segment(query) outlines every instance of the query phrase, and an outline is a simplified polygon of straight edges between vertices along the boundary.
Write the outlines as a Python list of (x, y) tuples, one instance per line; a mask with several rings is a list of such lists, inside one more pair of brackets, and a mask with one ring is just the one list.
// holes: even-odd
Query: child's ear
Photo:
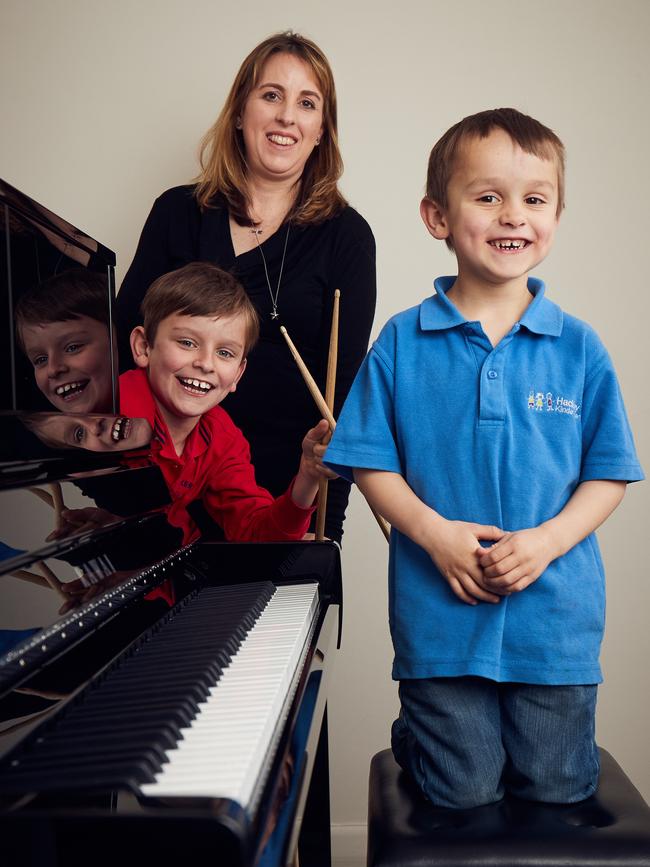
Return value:
[(245, 357), (241, 363), (238, 373), (235, 379), (230, 388), (230, 392), (236, 392), (236, 387), (243, 374), (246, 367), (247, 361)]
[(139, 368), (147, 368), (149, 364), (149, 346), (143, 326), (136, 326), (131, 333), (130, 338), (130, 345), (134, 361)]
[(446, 240), (450, 235), (446, 216), (441, 206), (437, 202), (425, 196), (420, 203), (420, 214), (422, 219), (430, 234), (435, 238), (439, 240)]

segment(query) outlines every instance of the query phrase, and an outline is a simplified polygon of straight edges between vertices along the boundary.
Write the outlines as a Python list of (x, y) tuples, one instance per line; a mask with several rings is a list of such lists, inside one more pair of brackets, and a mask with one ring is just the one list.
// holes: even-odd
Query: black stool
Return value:
[(610, 754), (601, 749), (601, 777), (597, 793), (585, 801), (571, 805), (538, 804), (507, 797), (499, 803), (467, 810), (448, 810), (431, 806), (396, 763), (390, 750), (381, 751), (373, 757), (370, 768), (367, 867), (650, 867), (650, 808)]

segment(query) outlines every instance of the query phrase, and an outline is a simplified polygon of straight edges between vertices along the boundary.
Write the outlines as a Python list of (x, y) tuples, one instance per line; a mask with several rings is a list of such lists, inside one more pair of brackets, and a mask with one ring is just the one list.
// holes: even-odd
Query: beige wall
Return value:
[[(116, 250), (121, 280), (153, 198), (166, 187), (190, 179), (196, 170), (195, 145), (219, 108), (239, 61), (259, 39), (290, 26), (314, 38), (329, 55), (338, 82), (345, 193), (372, 225), (378, 242), (379, 302), (375, 329), (390, 315), (430, 294), (433, 276), (454, 269), (450, 254), (426, 234), (418, 215), (428, 149), (443, 130), (466, 114), (489, 107), (514, 105), (557, 129), (568, 148), (568, 205), (553, 252), (538, 271), (548, 282), (550, 295), (569, 312), (589, 320), (603, 337), (618, 368), (642, 460), (650, 468), (648, 296), (646, 266), (649, 228), (648, 119), (650, 6), (645, 0), (554, 0), (522, 2), (350, 0), (225, 3), (221, 0), (112, 0), (4, 0), (0, 8), (0, 175)], [(396, 694), (389, 677), (391, 653), (386, 625), (386, 545), (362, 503), (354, 499), (347, 524), (344, 557), (346, 593), (345, 634), (332, 706), (333, 817), (337, 823), (362, 823), (365, 818), (367, 768), (370, 754), (388, 744)], [(649, 486), (636, 484), (601, 534), (609, 587), (608, 632), (603, 655), (606, 676), (598, 713), (599, 737), (650, 799), (649, 613), (650, 587), (646, 553)]]

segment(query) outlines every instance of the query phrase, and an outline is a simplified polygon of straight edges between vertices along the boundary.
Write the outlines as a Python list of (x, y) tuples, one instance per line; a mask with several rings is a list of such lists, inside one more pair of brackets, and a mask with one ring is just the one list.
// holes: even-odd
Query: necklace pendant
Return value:
[(276, 289), (273, 291), (270, 280), (265, 256), (259, 238), (259, 232), (253, 224), (250, 229), (254, 233), (262, 261), (267, 286), (272, 306), (272, 310), (270, 314), (271, 320), (276, 320), (280, 317), (277, 308), (277, 304), (282, 278), (291, 223), (288, 221), (284, 245)]

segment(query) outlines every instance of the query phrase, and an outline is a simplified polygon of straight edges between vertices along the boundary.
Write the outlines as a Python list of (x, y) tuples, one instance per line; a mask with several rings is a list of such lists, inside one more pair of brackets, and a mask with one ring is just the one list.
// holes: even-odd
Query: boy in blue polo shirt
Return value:
[(401, 707), (391, 735), (394, 754), (434, 805), (461, 808), (497, 801), (505, 792), (537, 801), (574, 802), (593, 794), (600, 770), (594, 736), (596, 685), (602, 678), (598, 658), (604, 625), (604, 575), (594, 531), (620, 503), (627, 482), (643, 478), (611, 361), (594, 331), (544, 297), (544, 283), (528, 275), (548, 254), (564, 203), (564, 147), (556, 135), (539, 122), (510, 108), (470, 116), (451, 128), (432, 149), (421, 215), (431, 235), (446, 242), (458, 259), (458, 277), (435, 280), (436, 295), (389, 320), (365, 360), (342, 411), (325, 460), (336, 472), (354, 479), (372, 505), (392, 523), (389, 570), (389, 613)]

